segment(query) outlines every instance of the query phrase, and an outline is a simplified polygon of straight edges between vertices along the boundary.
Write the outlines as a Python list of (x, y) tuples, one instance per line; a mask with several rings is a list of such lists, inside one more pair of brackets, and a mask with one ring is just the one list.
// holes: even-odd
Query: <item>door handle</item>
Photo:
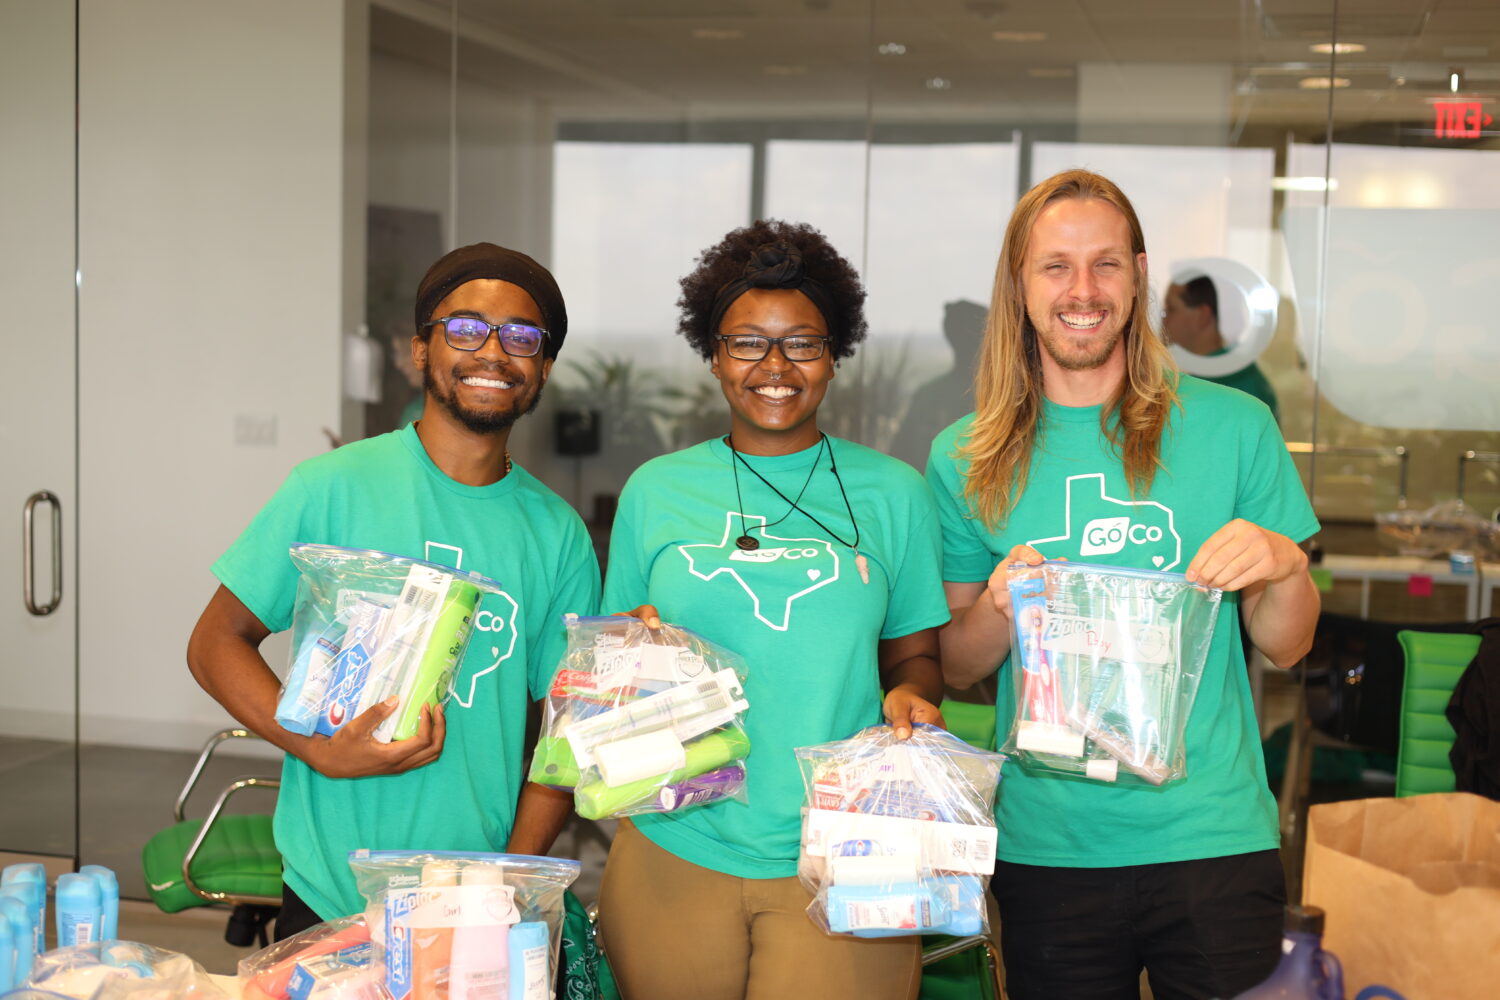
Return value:
[[(24, 603), (29, 613), (36, 616), (51, 615), (61, 605), (63, 584), (62, 517), (59, 498), (50, 491), (42, 490), (33, 494), (26, 500), (23, 511), (22, 567)], [(36, 507), (43, 502), (52, 507), (52, 592), (50, 602), (39, 606), (35, 600), (35, 569), (34, 562), (35, 534), (34, 515)]]

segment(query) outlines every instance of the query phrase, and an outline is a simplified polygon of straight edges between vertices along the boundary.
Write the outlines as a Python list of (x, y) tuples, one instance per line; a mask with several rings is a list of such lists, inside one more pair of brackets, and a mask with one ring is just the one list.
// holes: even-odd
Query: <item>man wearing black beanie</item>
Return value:
[[(284, 867), (284, 897), (276, 937), (364, 909), (345, 860), (353, 848), (546, 853), (571, 808), (571, 798), (521, 779), (526, 703), (544, 696), (565, 644), (563, 613), (594, 614), (600, 593), (597, 562), (582, 520), (563, 500), (511, 460), (507, 448), (511, 425), (535, 407), (567, 331), (566, 305), (551, 273), (523, 253), (483, 242), (454, 250), (433, 264), (418, 287), (411, 351), (425, 382), (421, 419), (393, 433), (359, 441), (302, 463), (212, 568), (220, 583), (188, 642), (188, 664), (198, 682), (242, 724), (286, 752), (274, 828)], [(395, 708), (394, 699), (368, 709), (328, 736), (295, 734), (275, 721), (280, 683), (257, 648), (269, 634), (290, 627), (299, 574), (287, 555), (291, 545), (305, 541), (394, 554), (475, 572), (499, 583), (500, 593), (485, 595), (473, 617), (473, 632), (444, 706), (425, 713), (415, 737), (379, 743), (374, 730)]]

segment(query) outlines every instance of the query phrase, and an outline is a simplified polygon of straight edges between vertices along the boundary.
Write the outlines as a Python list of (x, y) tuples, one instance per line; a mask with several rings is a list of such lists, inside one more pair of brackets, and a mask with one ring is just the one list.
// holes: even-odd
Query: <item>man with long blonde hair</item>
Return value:
[[(1043, 181), (1020, 199), (1007, 228), (975, 384), (976, 410), (935, 439), (927, 469), (943, 519), (945, 587), (954, 619), (941, 634), (945, 679), (961, 689), (1007, 666), (1013, 634), (1006, 565), (1055, 558), (1169, 572), (1226, 592), (1186, 735), (1187, 778), (1156, 787), (1007, 770), (998, 803), (999, 858), (992, 886), (999, 902), (1008, 991), (1012, 999), (1133, 997), (1143, 968), (1158, 1000), (1234, 996), (1263, 979), (1276, 964), (1284, 888), (1274, 802), (1267, 787), (1236, 612), (1255, 646), (1280, 668), (1295, 664), (1310, 647), (1320, 605), (1299, 544), (1319, 527), (1269, 410), (1250, 396), (1177, 373), (1150, 319), (1144, 235), (1132, 205), (1115, 184), (1096, 174), (1074, 169)], [(996, 701), (999, 732), (1008, 732), (1017, 708), (1008, 670)]]

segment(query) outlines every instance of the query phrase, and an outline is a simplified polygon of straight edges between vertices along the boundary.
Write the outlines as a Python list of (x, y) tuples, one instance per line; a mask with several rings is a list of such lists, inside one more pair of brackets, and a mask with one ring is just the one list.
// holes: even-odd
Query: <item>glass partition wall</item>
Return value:
[[(117, 799), (85, 794), (81, 827), (104, 835), (131, 808), (168, 819), (185, 752), (227, 721), (181, 668), (181, 647), (215, 583), (206, 570), (299, 459), (409, 421), (421, 385), (407, 362), (412, 295), (421, 272), (445, 249), (483, 239), (522, 249), (554, 268), (568, 301), (572, 329), (540, 407), (512, 436), (514, 457), (579, 508), (603, 551), (619, 487), (641, 461), (725, 431), (728, 411), (705, 366), (675, 333), (678, 280), (725, 230), (765, 216), (812, 222), (859, 268), (867, 284), (870, 337), (830, 386), (826, 428), (922, 466), (933, 434), (964, 413), (1004, 224), (1020, 193), (1057, 170), (1082, 165), (1112, 176), (1134, 201), (1145, 223), (1154, 307), (1166, 308), (1170, 286), (1204, 272), (1219, 286), (1227, 352), (1255, 362), (1276, 399), (1280, 425), (1322, 519), (1320, 580), (1327, 610), (1394, 621), (1456, 621), (1489, 613), (1500, 566), (1493, 525), (1500, 502), (1500, 328), (1479, 297), (1500, 275), (1496, 244), (1500, 11), (1479, 3), (1235, 2), (898, 3), (893, 0), (628, 0), (284, 0), (254, 9), (153, 0), (129, 16), (102, 0), (77, 4), (79, 186), (49, 218), (78, 217), (80, 271), (78, 383), (81, 559), (77, 665), (83, 744), (177, 754), (140, 764), (162, 787)], [(121, 781), (118, 756), (86, 764), (85, 789)], [(72, 711), (62, 690), (46, 695), (53, 710)]]

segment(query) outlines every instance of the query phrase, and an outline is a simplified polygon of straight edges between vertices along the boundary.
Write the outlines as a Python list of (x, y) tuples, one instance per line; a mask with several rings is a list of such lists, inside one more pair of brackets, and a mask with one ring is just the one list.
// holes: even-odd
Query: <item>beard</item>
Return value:
[(529, 397), (517, 397), (508, 408), (469, 409), (459, 402), (453, 385), (457, 383), (460, 377), (456, 371), (452, 373), (453, 383), (446, 385), (439, 384), (432, 374), (431, 365), (422, 370), (423, 387), (426, 394), (442, 406), (468, 430), (477, 434), (489, 434), (509, 428), (521, 417), (534, 411), (540, 403), (543, 388), (538, 384)]
[(1116, 326), (1114, 330), (1090, 342), (1079, 343), (1069, 336), (1067, 329), (1042, 331), (1028, 313), (1027, 323), (1035, 334), (1042, 348), (1060, 368), (1066, 371), (1083, 371), (1098, 368), (1108, 360), (1123, 337), (1126, 324), (1133, 313), (1133, 309)]

